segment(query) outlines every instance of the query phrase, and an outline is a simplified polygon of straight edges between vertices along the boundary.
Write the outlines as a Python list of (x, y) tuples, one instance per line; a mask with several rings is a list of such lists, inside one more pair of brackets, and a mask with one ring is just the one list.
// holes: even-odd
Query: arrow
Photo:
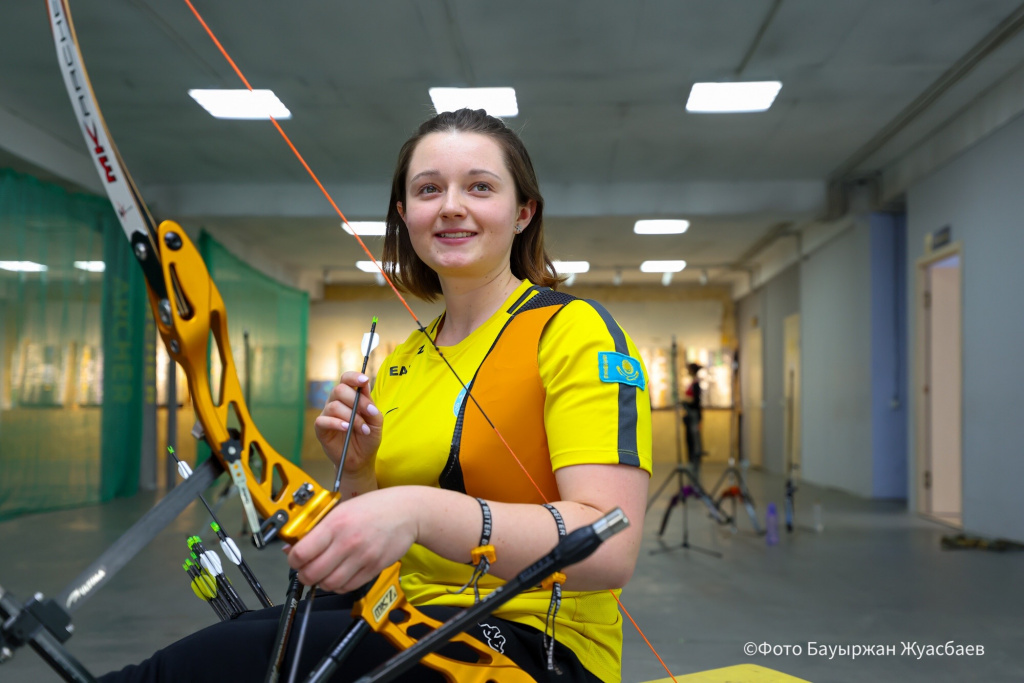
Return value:
[(215, 552), (206, 550), (199, 536), (192, 536), (187, 541), (192, 552), (197, 555), (201, 566), (215, 577), (219, 588), (233, 608), (233, 612), (240, 613), (248, 610), (248, 609), (224, 572), (220, 558)]
[[(198, 497), (208, 511), (213, 521), (210, 526), (217, 535), (226, 557), (237, 566), (263, 607), (273, 607), (272, 602), (253, 572), (242, 556), (237, 544), (223, 530), (213, 510), (201, 492)], [(187, 463), (179, 459), (172, 447), (168, 447), (168, 452), (176, 462), (179, 475), (186, 481), (192, 474), (192, 469)]]

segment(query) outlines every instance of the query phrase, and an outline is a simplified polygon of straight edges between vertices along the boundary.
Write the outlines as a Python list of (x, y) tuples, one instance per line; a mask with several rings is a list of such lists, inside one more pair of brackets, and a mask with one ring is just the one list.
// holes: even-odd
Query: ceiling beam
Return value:
[(0, 147), (14, 156), (85, 190), (99, 194), (105, 194), (97, 172), (90, 157), (85, 152), (85, 145), (81, 139), (76, 141), (77, 145), (73, 146), (31, 123), (4, 106), (0, 104)]
[[(817, 215), (824, 209), (826, 184), (822, 181), (704, 181), (680, 183), (551, 183), (543, 185), (546, 215), (554, 217), (627, 216), (738, 216), (761, 213), (801, 216)], [(181, 217), (228, 216), (325, 217), (334, 215), (331, 207), (316, 187), (307, 183), (284, 183), (280, 184), (194, 184), (145, 186), (141, 189), (157, 213)], [(382, 219), (390, 194), (390, 185), (365, 183), (328, 187), (337, 203), (350, 219)]]
[[(958, 83), (1001, 46), (1014, 37), (1024, 28), (1024, 5), (1023, 3), (943, 73), (874, 136), (859, 148), (831, 174), (832, 182), (841, 184), (858, 179), (859, 167), (922, 114), (950, 89)], [(878, 169), (870, 169), (868, 174), (873, 173)]]

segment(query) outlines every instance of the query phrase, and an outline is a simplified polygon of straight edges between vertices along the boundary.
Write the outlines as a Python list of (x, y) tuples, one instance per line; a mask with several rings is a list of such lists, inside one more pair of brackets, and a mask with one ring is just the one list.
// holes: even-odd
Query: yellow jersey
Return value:
[[(375, 461), (378, 486), (413, 485), (441, 486), (492, 501), (531, 503), (559, 500), (553, 472), (563, 467), (581, 464), (625, 464), (651, 471), (651, 414), (646, 372), (634, 343), (600, 305), (523, 282), (495, 314), (458, 344), (440, 350), (530, 473), (529, 478), (488, 425), (451, 370), (418, 330), (384, 360), (371, 395), (384, 416), (383, 439)], [(621, 680), (622, 618), (610, 591), (564, 591), (555, 637), (572, 650), (588, 670), (606, 682)], [(473, 566), (448, 560), (416, 544), (402, 559), (402, 587), (412, 605), (468, 606), (474, 602), (472, 589), (459, 594), (450, 592), (468, 582)], [(496, 609), (495, 616), (544, 630), (551, 591), (534, 587)], [(503, 584), (502, 580), (486, 575), (478, 586), (482, 595)], [(427, 326), (433, 338), (444, 314)]]

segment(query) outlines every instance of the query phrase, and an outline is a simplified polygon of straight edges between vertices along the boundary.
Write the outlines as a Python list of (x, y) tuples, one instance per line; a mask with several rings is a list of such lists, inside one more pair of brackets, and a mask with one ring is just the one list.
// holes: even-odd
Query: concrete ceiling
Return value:
[[(427, 91), (432, 86), (514, 86), (521, 114), (510, 120), (530, 148), (546, 198), (550, 247), (556, 259), (589, 259), (593, 269), (579, 283), (607, 283), (620, 270), (626, 282), (657, 283), (661, 277), (636, 271), (642, 259), (683, 258), (692, 265), (673, 282), (694, 283), (705, 269), (711, 282), (729, 283), (765, 240), (825, 215), (829, 183), (873, 175), (909, 152), (937, 128), (1024, 62), (1024, 43), (1015, 24), (996, 39), (1020, 11), (1020, 0), (713, 0), (579, 1), (526, 0), (500, 5), (462, 0), (381, 0), (376, 2), (193, 0), (253, 85), (273, 89), (294, 113), (284, 127), (350, 219), (381, 219), (397, 149), (419, 122), (433, 113)], [(202, 226), (274, 264), (295, 282), (366, 280), (352, 265), (361, 252), (268, 122), (216, 121), (187, 97), (188, 88), (237, 87), (239, 82), (183, 1), (115, 0), (100, 3), (70, 1), (71, 10), (92, 84), (123, 159), (158, 218), (174, 218), (193, 230)], [(43, 1), (5, 2), (0, 17), (0, 163), (94, 191), (99, 188), (61, 81)], [(784, 85), (772, 110), (759, 114), (691, 115), (683, 108), (694, 81), (780, 79)], [(692, 229), (682, 236), (639, 237), (630, 228), (640, 217), (688, 217)]]

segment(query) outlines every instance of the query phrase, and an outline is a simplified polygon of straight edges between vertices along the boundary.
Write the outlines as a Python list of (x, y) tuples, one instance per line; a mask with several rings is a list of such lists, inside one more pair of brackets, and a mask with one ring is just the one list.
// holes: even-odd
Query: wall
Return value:
[[(963, 435), (964, 528), (969, 532), (1024, 540), (1024, 496), (1020, 496), (1020, 482), (1024, 481), (1024, 459), (1019, 456), (1024, 439), (1024, 420), (1020, 419), (1021, 367), (1016, 351), (1024, 337), (1024, 316), (1020, 312), (1020, 295), (1024, 288), (1024, 270), (1020, 267), (1024, 250), (1024, 195), (1020, 190), (1024, 152), (1024, 119), (1018, 118), (908, 190), (908, 273), (916, 273), (916, 262), (923, 254), (924, 235), (950, 225), (953, 238), (963, 246)], [(916, 472), (914, 434), (910, 430), (910, 473)], [(913, 303), (916, 292), (910, 291), (907, 300)], [(910, 413), (914, 414), (912, 391)]]
[(906, 499), (908, 484), (907, 461), (907, 384), (908, 370), (906, 341), (907, 337), (906, 285), (906, 220), (904, 215), (877, 213), (870, 218), (871, 257), (871, 317), (872, 451), (872, 496), (876, 498)]
[[(565, 290), (573, 295), (599, 301), (630, 334), (648, 363), (656, 352), (668, 354), (673, 334), (680, 346), (716, 350), (734, 342), (735, 329), (734, 307), (728, 290), (723, 288), (623, 287), (572, 287)], [(381, 337), (380, 349), (371, 359), (371, 376), (390, 348), (405, 340), (416, 329), (412, 319), (389, 289), (377, 287), (329, 286), (324, 289), (324, 299), (310, 304), (308, 380), (336, 380), (342, 369), (356, 369), (361, 360), (355, 352), (374, 315), (379, 317), (377, 330)], [(711, 409), (705, 412), (705, 446), (708, 461), (725, 462), (732, 447), (730, 440), (732, 411)], [(657, 462), (674, 463), (679, 455), (676, 440), (676, 420), (674, 408), (654, 411), (654, 457)], [(425, 326), (442, 311), (441, 303), (429, 304), (411, 298), (409, 304)], [(304, 457), (321, 457), (314, 439), (304, 450)]]
[(784, 473), (786, 465), (785, 450), (785, 396), (786, 384), (784, 354), (784, 318), (800, 311), (800, 275), (799, 266), (791, 266), (764, 285), (763, 363), (764, 405), (763, 467), (768, 471)]
[(872, 479), (871, 310), (870, 227), (866, 220), (861, 220), (803, 260), (800, 277), (802, 390), (802, 478), (811, 483), (838, 488), (869, 498), (873, 492)]
[(763, 411), (763, 399), (755, 395), (758, 391), (757, 387), (763, 387), (763, 346), (754, 345), (752, 338), (755, 334), (763, 334), (764, 311), (765, 307), (763, 291), (758, 289), (738, 302), (737, 324), (740, 350), (740, 385), (743, 421), (741, 435), (742, 459), (759, 466), (763, 464), (763, 431), (761, 427)]
[[(381, 337), (379, 349), (371, 359), (377, 364), (382, 362), (387, 350), (402, 342), (417, 329), (414, 321), (389, 288), (367, 287), (327, 287), (324, 300), (310, 303), (307, 372), (308, 380), (337, 380), (343, 370), (358, 370), (362, 360), (358, 353), (363, 334), (368, 333), (373, 316), (379, 317), (376, 331)], [(440, 304), (429, 304), (410, 297), (409, 304), (423, 325), (428, 325), (443, 309)]]
[[(733, 322), (732, 303), (727, 290), (714, 288), (628, 287), (571, 287), (564, 290), (576, 296), (595, 300), (602, 304), (629, 333), (639, 349), (669, 349), (674, 334), (680, 346), (719, 349), (723, 344), (723, 328), (731, 338)], [(307, 374), (310, 380), (333, 379), (340, 373), (338, 345), (356, 349), (374, 314), (380, 319), (377, 330), (381, 337), (381, 350), (405, 340), (416, 328), (411, 317), (388, 289), (373, 287), (351, 287), (327, 286), (324, 300), (311, 303), (309, 336), (310, 352)], [(440, 303), (430, 304), (411, 298), (408, 303), (425, 326), (444, 309)], [(376, 360), (382, 360), (384, 353), (379, 353)]]

